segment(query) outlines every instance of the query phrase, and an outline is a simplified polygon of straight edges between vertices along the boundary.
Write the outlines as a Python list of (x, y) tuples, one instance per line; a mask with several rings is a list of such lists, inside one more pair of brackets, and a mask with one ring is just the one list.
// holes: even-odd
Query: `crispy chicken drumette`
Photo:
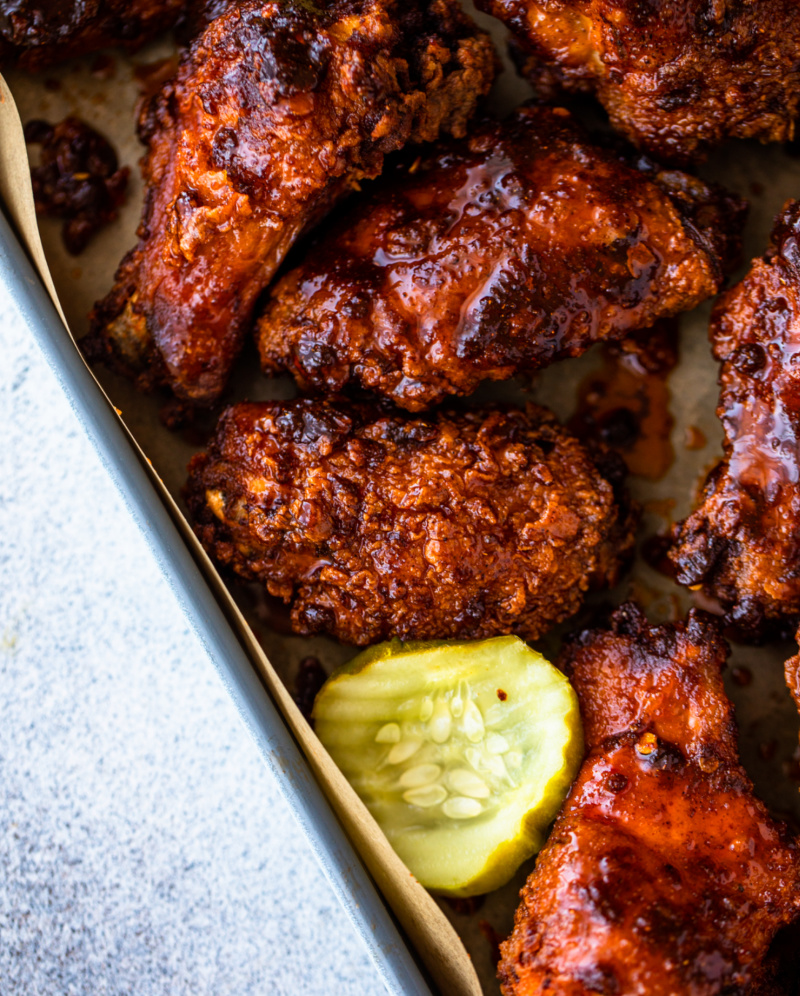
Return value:
[(755, 260), (744, 279), (720, 298), (711, 316), (711, 338), (714, 355), (722, 363), (720, 400), (717, 411), (725, 429), (724, 460), (708, 475), (700, 508), (673, 529), (674, 545), (669, 554), (681, 583), (698, 586), (720, 602), (741, 636), (758, 636), (769, 621), (800, 618), (800, 202), (790, 202), (776, 220), (770, 249), (764, 258)]
[(484, 122), (462, 143), (449, 143), (385, 177), (307, 257), (278, 283), (256, 333), (265, 371), (290, 370), (304, 388), (336, 391), (351, 381), (388, 396), (406, 409), (421, 410), (448, 395), (470, 393), (482, 379), (503, 379), (582, 352), (598, 340), (620, 338), (661, 318), (686, 310), (718, 291), (724, 268), (738, 252), (742, 203), (682, 173), (662, 171), (642, 160), (633, 165), (591, 143), (566, 110), (524, 106), (506, 123)]
[(505, 996), (594, 996), (709, 996), (766, 994), (772, 969), (767, 951), (779, 930), (800, 917), (800, 847), (757, 799), (739, 761), (732, 708), (723, 691), (721, 671), (728, 650), (710, 616), (691, 612), (687, 624), (650, 627), (639, 610), (629, 604), (613, 614), (611, 631), (586, 631), (567, 647), (560, 663), (571, 677), (581, 703), (588, 756), (522, 894), (513, 933), (503, 945), (499, 972)]
[(778, 141), (791, 140), (800, 102), (800, 21), (795, 0), (537, 0), (476, 0), (478, 6), (506, 22), (514, 34), (521, 68), (543, 96), (555, 96), (562, 90), (595, 93), (610, 115), (613, 126), (641, 148), (663, 160), (681, 162), (696, 158), (706, 146), (713, 146), (730, 137)]
[(60, 0), (0, 0), (0, 68), (15, 65), (27, 70), (41, 70), (64, 59), (115, 46), (133, 50), (174, 25), (189, 4), (189, 0)]
[(632, 517), (614, 493), (618, 468), (611, 463), (601, 470), (581, 445), (544, 409), (447, 412), (413, 418), (379, 406), (307, 399), (232, 406), (223, 416), (209, 451), (192, 459), (186, 496), (198, 535), (209, 554), (244, 577), (262, 581), (270, 593), (292, 603), (291, 620), (297, 633), (328, 632), (346, 642), (363, 645), (389, 638), (480, 638), (513, 632), (532, 639), (577, 610), (590, 583), (612, 583), (632, 545)]
[(435, 139), (441, 132), (462, 135), (469, 115), (492, 81), (495, 57), (489, 40), (463, 15), (456, 0), (337, 0), (320, 8), (300, 0), (247, 0), (227, 6), (193, 42), (176, 75), (146, 108), (140, 122), (141, 137), (149, 146), (143, 169), (149, 190), (138, 245), (121, 263), (113, 290), (94, 310), (87, 352), (139, 377), (141, 387), (164, 382), (181, 398), (207, 404), (219, 397), (250, 320), (255, 300), (295, 239), (360, 179), (380, 172), (385, 154), (409, 142)]

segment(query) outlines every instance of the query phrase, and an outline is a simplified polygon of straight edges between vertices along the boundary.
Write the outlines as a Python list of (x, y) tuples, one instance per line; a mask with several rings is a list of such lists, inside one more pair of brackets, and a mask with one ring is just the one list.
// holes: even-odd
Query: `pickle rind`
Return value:
[(335, 672), (319, 693), (312, 714), (319, 737), (418, 881), (434, 892), (464, 897), (491, 891), (509, 880), (521, 863), (537, 853), (578, 769), (584, 751), (578, 699), (565, 676), (516, 636), (469, 642), (441, 641), (406, 643), (396, 640), (369, 648)]

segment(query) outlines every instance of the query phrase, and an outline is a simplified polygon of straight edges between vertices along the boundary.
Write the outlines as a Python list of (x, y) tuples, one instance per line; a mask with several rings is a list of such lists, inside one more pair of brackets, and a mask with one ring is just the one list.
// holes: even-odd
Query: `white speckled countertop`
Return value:
[(0, 807), (0, 995), (31, 996), (329, 994), (343, 996), (383, 991), (379, 977), (316, 863), (271, 774), (264, 767), (215, 673), (49, 370), (0, 285)]

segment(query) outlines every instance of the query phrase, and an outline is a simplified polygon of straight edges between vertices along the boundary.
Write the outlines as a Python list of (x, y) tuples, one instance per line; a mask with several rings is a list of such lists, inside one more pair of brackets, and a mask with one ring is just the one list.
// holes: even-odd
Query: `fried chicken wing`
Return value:
[(622, 497), (615, 499), (616, 471), (598, 467), (585, 449), (542, 408), (448, 412), (413, 418), (382, 407), (340, 401), (302, 400), (235, 405), (225, 412), (208, 451), (192, 459), (186, 496), (197, 534), (209, 554), (247, 579), (261, 580), (271, 594), (292, 602), (291, 621), (297, 633), (329, 632), (345, 642), (363, 645), (389, 638), (480, 638), (513, 632), (532, 639), (577, 610), (590, 583), (612, 583), (632, 545), (632, 517)]
[(0, 68), (13, 66), (32, 71), (38, 71), (65, 59), (113, 46), (133, 50), (174, 25), (189, 5), (190, 0), (60, 0), (0, 0)]
[(521, 71), (534, 83), (540, 95), (552, 97), (563, 91), (595, 93), (609, 114), (613, 126), (637, 146), (666, 161), (687, 162), (730, 137), (778, 141), (791, 140), (800, 102), (800, 21), (795, 0), (537, 0), (476, 0), (477, 6), (505, 21), (514, 34)]
[(362, 177), (379, 174), (385, 155), (410, 141), (430, 141), (443, 132), (461, 135), (476, 103), (492, 83), (495, 56), (489, 39), (462, 14), (456, 0), (337, 0), (320, 8), (300, 0), (246, 0), (226, 7), (193, 42), (176, 73), (144, 111), (139, 130), (149, 149), (142, 169), (149, 189), (137, 247), (122, 261), (113, 290), (94, 310), (86, 353), (137, 377), (142, 388), (165, 382), (181, 399), (208, 404), (220, 395), (249, 323), (257, 294), (267, 285), (290, 245)]
[(567, 647), (561, 661), (581, 701), (588, 756), (523, 892), (511, 937), (503, 945), (499, 972), (504, 996), (597, 996), (715, 996), (769, 992), (768, 948), (780, 929), (800, 918), (800, 847), (756, 798), (739, 760), (732, 708), (724, 692), (720, 673), (728, 650), (710, 616), (692, 611), (686, 624), (650, 627), (637, 607), (628, 604), (613, 615), (611, 631), (586, 631)]
[(717, 412), (724, 426), (724, 460), (708, 475), (700, 507), (687, 519), (673, 528), (673, 546), (668, 553), (681, 583), (702, 586), (705, 592), (719, 601), (741, 636), (757, 637), (770, 621), (800, 617), (800, 379), (800, 202), (793, 202), (777, 217), (768, 254), (754, 262), (744, 279), (720, 298), (712, 314), (710, 334), (714, 355), (721, 363), (721, 393)]
[(743, 212), (742, 203), (682, 173), (661, 171), (641, 159), (635, 166), (592, 144), (566, 110), (527, 106), (506, 123), (484, 122), (464, 142), (447, 144), (379, 181), (376, 191), (359, 205), (299, 265), (278, 283), (256, 333), (266, 372), (288, 369), (303, 387), (335, 391), (354, 381), (415, 412), (449, 395), (470, 393), (482, 379), (504, 379), (580, 353), (599, 340), (620, 338), (659, 319), (691, 308), (720, 288), (724, 266), (736, 255)]

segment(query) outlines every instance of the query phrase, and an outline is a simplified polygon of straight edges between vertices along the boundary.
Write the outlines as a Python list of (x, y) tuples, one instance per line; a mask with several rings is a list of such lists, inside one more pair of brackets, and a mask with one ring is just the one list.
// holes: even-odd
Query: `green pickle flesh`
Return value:
[(315, 702), (313, 716), (319, 738), (383, 830), (393, 847), (422, 885), (434, 891), (455, 896), (477, 895), (506, 884), (522, 862), (536, 853), (577, 772), (584, 748), (577, 696), (564, 675), (517, 637), (509, 636), (474, 642), (386, 643), (372, 647), (336, 671), (324, 685)]

